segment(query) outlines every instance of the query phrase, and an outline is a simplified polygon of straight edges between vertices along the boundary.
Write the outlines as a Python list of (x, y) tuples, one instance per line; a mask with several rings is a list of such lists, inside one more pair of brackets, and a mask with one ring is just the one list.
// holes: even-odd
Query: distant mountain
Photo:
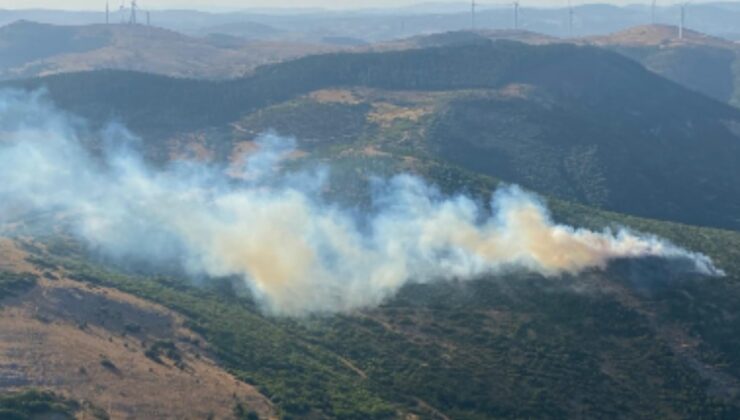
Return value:
[(387, 42), (373, 44), (369, 49), (376, 51), (391, 50), (399, 50), (413, 48), (444, 47), (459, 45), (486, 44), (491, 41), (502, 40), (516, 41), (531, 44), (543, 44), (559, 42), (560, 39), (541, 34), (524, 30), (480, 30), (476, 31), (466, 30), (419, 35)]
[(613, 45), (638, 46), (661, 46), (665, 47), (674, 46), (706, 46), (722, 48), (731, 48), (736, 46), (737, 44), (731, 41), (721, 38), (704, 34), (688, 28), (684, 29), (682, 38), (680, 38), (680, 31), (679, 27), (671, 25), (659, 25), (645, 25), (632, 27), (625, 30), (602, 36), (598, 36), (590, 38), (591, 42), (596, 45)]
[(193, 38), (168, 30), (151, 26), (115, 24), (109, 25), (59, 26), (20, 21), (0, 28), (0, 78), (7, 79), (40, 76), (65, 72), (104, 69), (134, 70), (180, 77), (215, 78), (226, 78), (242, 76), (258, 66), (312, 53), (329, 51), (337, 48), (298, 42), (248, 42), (242, 39), (229, 39), (227, 43), (223, 37)]
[(683, 39), (679, 39), (677, 26), (654, 25), (636, 27), (610, 35), (588, 39), (588, 43), (612, 49), (642, 63), (649, 69), (669, 79), (719, 100), (740, 106), (740, 74), (738, 68), (740, 53), (740, 45), (735, 42), (707, 35), (691, 30), (685, 30)]
[(434, 106), (414, 127), (423, 133), (412, 152), (430, 154), (455, 164), (550, 194), (630, 214), (702, 225), (740, 229), (740, 164), (740, 111), (657, 76), (631, 60), (599, 48), (564, 45), (531, 46), (513, 42), (499, 41), (470, 45), (375, 53), (318, 55), (261, 68), (248, 78), (219, 83), (171, 79), (134, 73), (106, 72), (64, 75), (5, 86), (47, 87), (58, 105), (96, 121), (121, 120), (146, 137), (153, 153), (165, 159), (170, 148), (162, 140), (201, 130), (223, 128), (219, 148), (236, 141), (232, 126), (250, 115), (261, 115), (261, 129), (275, 128), (301, 138), (331, 139), (355, 126), (339, 143), (349, 144), (367, 136), (394, 139), (399, 133), (386, 133), (379, 122), (370, 117), (374, 101), (362, 106), (318, 103), (288, 106), (269, 120), (269, 108), (325, 88), (369, 88), (383, 91), (448, 92), (429, 99)]
[(232, 22), (203, 28), (200, 32), (204, 34), (221, 34), (228, 35), (249, 40), (257, 40), (274, 39), (286, 32), (264, 24), (246, 21), (240, 21), (238, 22)]
[[(316, 42), (325, 37), (340, 37), (360, 39), (370, 42), (385, 42), (401, 38), (432, 33), (467, 30), (471, 28), (469, 3), (420, 3), (410, 7), (349, 10), (345, 11), (297, 8), (275, 9), (246, 9), (236, 12), (215, 13), (192, 10), (150, 10), (153, 24), (190, 35), (204, 35), (219, 27), (240, 31), (239, 26), (253, 27), (264, 25), (280, 32), (280, 40), (302, 39)], [(651, 9), (649, 3), (620, 7), (602, 4), (588, 4), (575, 6), (572, 33), (568, 25), (569, 13), (565, 1), (557, 7), (535, 7), (521, 3), (520, 29), (564, 38), (603, 35), (651, 22)], [(740, 38), (737, 22), (740, 18), (740, 10), (730, 3), (692, 3), (689, 8), (687, 19), (688, 26), (699, 31), (732, 39)], [(53, 24), (78, 25), (105, 23), (104, 1), (98, 11), (81, 12), (50, 10), (0, 10), (0, 24), (8, 24), (21, 19)], [(513, 29), (511, 5), (484, 3), (479, 4), (476, 28), (484, 30)], [(663, 5), (659, 2), (656, 11), (656, 23), (676, 25), (680, 14), (678, 5)], [(125, 9), (123, 13), (113, 12), (111, 18), (114, 23), (126, 19), (129, 11)], [(268, 39), (274, 39), (275, 33), (247, 30), (249, 37), (266, 35)]]
[(460, 31), (421, 35), (389, 42), (374, 44), (371, 49), (377, 51), (484, 43), (490, 40), (512, 40), (532, 44), (573, 43), (580, 45), (593, 45), (612, 50), (639, 62), (652, 71), (686, 87), (716, 99), (736, 106), (740, 104), (740, 79), (738, 59), (740, 55), (740, 43), (705, 34), (689, 29), (685, 29), (683, 39), (679, 39), (679, 27), (667, 25), (646, 25), (634, 27), (607, 35), (572, 39), (563, 39), (523, 30), (496, 30)]

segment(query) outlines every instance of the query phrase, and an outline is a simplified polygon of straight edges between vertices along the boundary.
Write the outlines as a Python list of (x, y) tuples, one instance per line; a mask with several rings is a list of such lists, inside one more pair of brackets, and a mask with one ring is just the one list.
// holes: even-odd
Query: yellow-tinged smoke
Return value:
[(349, 311), (382, 303), (409, 282), (428, 282), (449, 279), (465, 280), (512, 270), (528, 270), (551, 276), (604, 267), (612, 260), (622, 258), (659, 257), (680, 258), (692, 261), (696, 270), (709, 275), (721, 274), (706, 256), (689, 252), (654, 237), (635, 234), (626, 230), (597, 232), (555, 224), (538, 198), (515, 187), (502, 188), (494, 194), (489, 211), (465, 196), (445, 197), (417, 177), (402, 175), (376, 184), (372, 210), (361, 215), (321, 200), (322, 177), (315, 174), (279, 174), (275, 164), (291, 149), (289, 140), (266, 134), (260, 141), (260, 152), (251, 157), (238, 181), (226, 177), (223, 170), (192, 164), (179, 163), (163, 170), (152, 170), (134, 154), (121, 151), (110, 152), (102, 165), (80, 147), (64, 117), (36, 98), (7, 95), (0, 102), (0, 126), (8, 119), (8, 112), (30, 114), (28, 125), (3, 128), (9, 138), (0, 148), (0, 202), (12, 207), (24, 206), (30, 209), (59, 209), (79, 215), (78, 234), (113, 256), (181, 261), (190, 272), (212, 276), (240, 276), (269, 310), (275, 314), (298, 315), (315, 312)]

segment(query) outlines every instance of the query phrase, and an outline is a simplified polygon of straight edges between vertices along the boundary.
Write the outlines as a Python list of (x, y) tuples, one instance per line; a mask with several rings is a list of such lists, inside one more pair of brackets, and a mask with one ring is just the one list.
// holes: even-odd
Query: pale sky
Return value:
[[(191, 0), (137, 0), (141, 6), (150, 9), (171, 9), (176, 8), (183, 9), (214, 10), (233, 10), (255, 8), (295, 8), (318, 7), (333, 9), (344, 9), (374, 7), (395, 7), (423, 3), (444, 3), (449, 4), (460, 3), (462, 8), (471, 3), (467, 0), (355, 0), (351, 1), (333, 0)], [(42, 8), (76, 10), (103, 10), (105, 6), (105, 0), (0, 0), (0, 8), (13, 9)], [(639, 3), (649, 4), (650, 0), (574, 0), (573, 4), (592, 3), (608, 3), (621, 5)], [(567, 0), (523, 0), (521, 5), (544, 6), (561, 6), (567, 4)], [(512, 3), (508, 0), (478, 0), (481, 6)], [(677, 3), (679, 0), (659, 0), (658, 3), (664, 5)], [(120, 4), (120, 0), (110, 0), (111, 6)]]

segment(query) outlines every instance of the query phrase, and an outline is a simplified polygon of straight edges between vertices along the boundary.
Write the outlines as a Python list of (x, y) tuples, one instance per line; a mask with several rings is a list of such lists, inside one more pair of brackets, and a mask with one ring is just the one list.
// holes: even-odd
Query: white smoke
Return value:
[(41, 96), (7, 92), (0, 96), (0, 218), (18, 209), (58, 211), (75, 215), (77, 233), (92, 244), (115, 256), (145, 258), (155, 260), (177, 257), (189, 272), (211, 276), (237, 276), (242, 278), (269, 311), (284, 315), (344, 311), (378, 305), (410, 281), (420, 283), (450, 279), (464, 280), (514, 270), (528, 270), (551, 276), (604, 267), (612, 260), (622, 258), (659, 257), (689, 259), (699, 273), (721, 275), (708, 257), (681, 249), (657, 237), (634, 234), (626, 230), (596, 232), (555, 224), (538, 198), (515, 187), (499, 189), (493, 196), (489, 212), (465, 196), (446, 197), (418, 177), (403, 175), (375, 183), (372, 210), (363, 215), (323, 200), (320, 193), (325, 181), (322, 172), (283, 174), (276, 167), (291, 150), (291, 141), (269, 134), (259, 138), (259, 151), (247, 160), (241, 177), (228, 178), (226, 168), (178, 161), (163, 169), (153, 169), (135, 154), (118, 146), (97, 159), (79, 144), (78, 124), (45, 102)]

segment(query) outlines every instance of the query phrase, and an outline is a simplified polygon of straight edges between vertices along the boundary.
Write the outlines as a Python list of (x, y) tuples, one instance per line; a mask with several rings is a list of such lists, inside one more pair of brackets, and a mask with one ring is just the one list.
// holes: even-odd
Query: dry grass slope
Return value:
[[(93, 287), (65, 278), (62, 272), (45, 272), (35, 288), (26, 294), (4, 301), (0, 321), (0, 392), (29, 387), (49, 389), (77, 401), (83, 401), (103, 409), (113, 418), (176, 418), (180, 419), (231, 418), (235, 405), (240, 404), (259, 414), (261, 418), (272, 418), (276, 416), (272, 403), (253, 387), (238, 380), (216, 365), (204, 340), (186, 328), (182, 317), (162, 307), (113, 289)], [(0, 244), (0, 270), (25, 271), (30, 268), (23, 260), (23, 252), (8, 239), (1, 239)], [(157, 351), (173, 345), (175, 350), (168, 352)]]

